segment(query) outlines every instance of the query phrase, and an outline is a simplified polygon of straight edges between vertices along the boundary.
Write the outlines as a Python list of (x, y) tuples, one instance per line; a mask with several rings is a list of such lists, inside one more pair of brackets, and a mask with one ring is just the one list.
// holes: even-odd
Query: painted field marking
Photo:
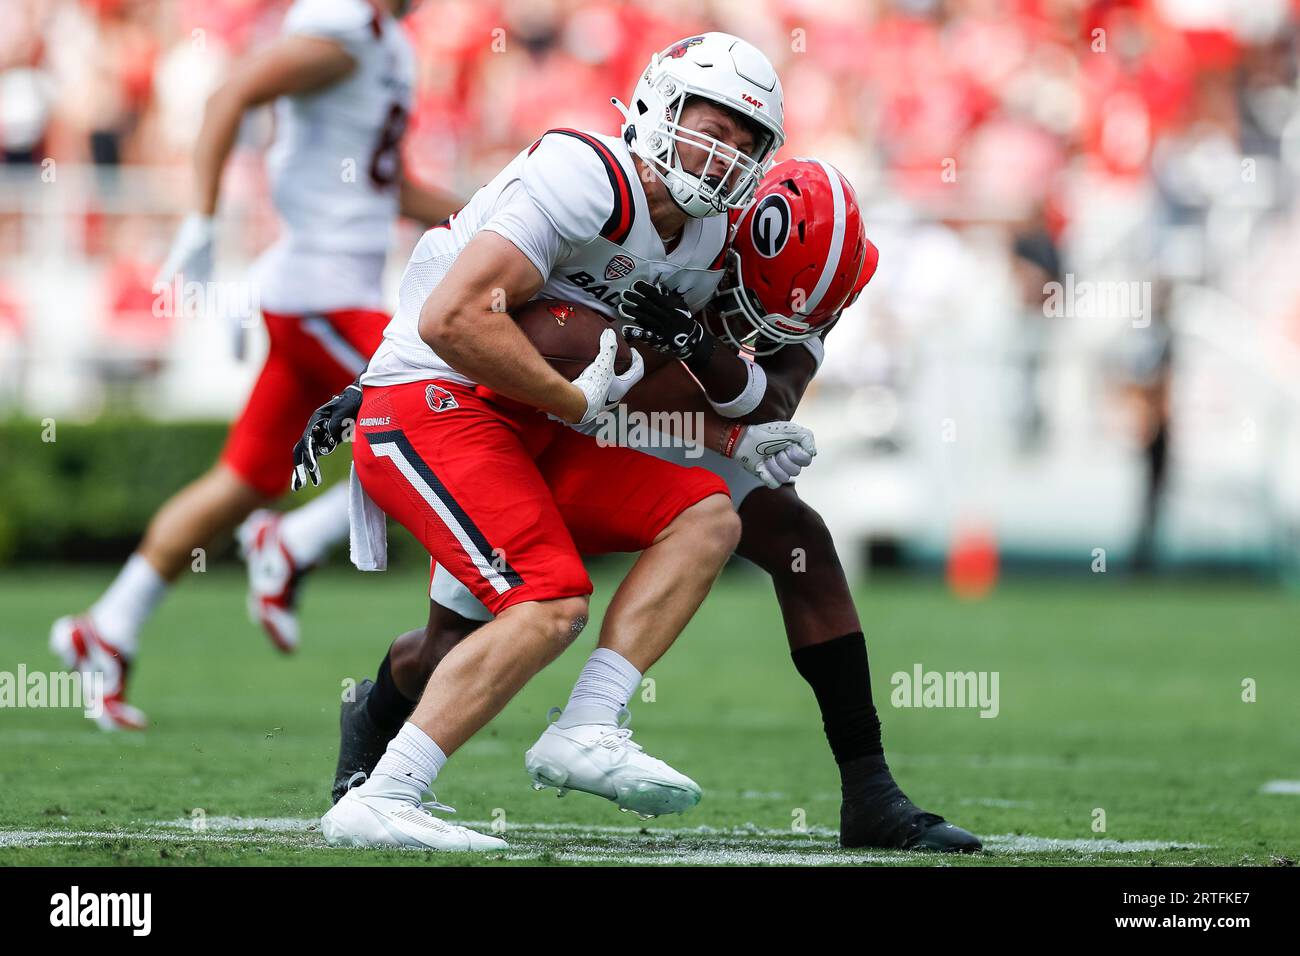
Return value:
[[(732, 827), (656, 828), (540, 822), (509, 825), (503, 836), (516, 842), (500, 857), (509, 860), (578, 863), (624, 862), (641, 865), (816, 865), (915, 862), (918, 855), (905, 851), (844, 851), (838, 845), (834, 829), (817, 827), (801, 834), (750, 825)], [(215, 816), (206, 818), (202, 829), (195, 830), (190, 819), (157, 821), (141, 829), (76, 830), (56, 828), (0, 830), (0, 847), (85, 846), (88, 841), (110, 841), (271, 847), (337, 853), (359, 852), (328, 847), (319, 836), (317, 819), (293, 817), (255, 818)], [(1207, 845), (1147, 840), (1063, 839), (1011, 834), (984, 836), (985, 847), (996, 854), (1074, 853), (1087, 856), (1145, 853), (1162, 850), (1207, 849)], [(490, 821), (466, 821), (467, 826), (490, 831)], [(942, 866), (945, 858), (936, 855), (926, 859)]]
[(1300, 780), (1273, 780), (1266, 783), (1261, 787), (1259, 792), (1263, 794), (1275, 794), (1300, 795)]

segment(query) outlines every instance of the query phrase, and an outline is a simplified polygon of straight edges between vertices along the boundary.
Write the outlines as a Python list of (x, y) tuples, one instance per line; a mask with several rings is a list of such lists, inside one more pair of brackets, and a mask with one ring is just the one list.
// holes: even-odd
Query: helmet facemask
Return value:
[(818, 334), (822, 330), (798, 318), (779, 313), (769, 313), (757, 295), (745, 285), (741, 256), (734, 250), (728, 250), (728, 269), (719, 287), (716, 303), (723, 337), (732, 345), (756, 355), (769, 355), (789, 344), (802, 342)]
[[(773, 134), (737, 114), (738, 119), (752, 128), (755, 145), (748, 154), (709, 135), (682, 125), (681, 116), (691, 99), (696, 97), (729, 110), (727, 105), (718, 103), (703, 92), (678, 84), (669, 76), (666, 86), (678, 89), (678, 95), (666, 105), (665, 119), (646, 136), (647, 161), (665, 184), (674, 201), (689, 215), (699, 218), (741, 209), (751, 200), (775, 150)], [(683, 146), (704, 155), (699, 174), (691, 172), (682, 161), (680, 150)], [(720, 159), (723, 169), (721, 175), (712, 172)]]
[[(774, 72), (767, 87), (758, 86), (737, 71), (740, 62), (751, 76), (771, 67), (759, 53), (732, 36), (709, 34), (681, 42), (662, 54), (656, 54), (636, 86), (630, 108), (612, 100), (624, 115), (623, 135), (630, 150), (643, 160), (664, 184), (675, 203), (691, 217), (702, 218), (743, 208), (752, 198), (761, 179), (784, 140), (780, 108), (781, 93)], [(681, 125), (683, 111), (696, 98), (727, 111), (752, 130), (754, 145), (747, 154), (709, 135)], [(687, 169), (680, 156), (683, 149), (703, 154), (699, 175)], [(713, 46), (704, 64), (690, 62), (674, 51), (706, 50)]]

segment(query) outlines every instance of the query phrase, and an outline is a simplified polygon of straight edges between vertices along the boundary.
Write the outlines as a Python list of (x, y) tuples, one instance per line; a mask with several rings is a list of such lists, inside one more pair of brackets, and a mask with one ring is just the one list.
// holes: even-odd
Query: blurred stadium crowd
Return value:
[[(1300, 273), (1293, 260), (1300, 243), (1300, 87), (1297, 83), (1297, 0), (425, 0), (408, 20), (422, 77), (404, 158), (415, 175), (468, 194), (546, 127), (617, 128), (609, 96), (626, 97), (650, 53), (679, 37), (714, 28), (744, 35), (773, 57), (784, 81), (789, 155), (816, 155), (838, 164), (859, 189), (882, 260), (878, 277), (831, 340), (825, 372), (806, 413), (834, 462), (808, 484), (854, 506), (840, 523), (872, 536), (918, 541), (939, 548), (964, 520), (996, 527), (1000, 538), (1050, 550), (1153, 532), (1151, 510), (1173, 480), (1175, 548), (1275, 554), (1293, 547), (1300, 514)], [(6, 0), (0, 58), (0, 401), (32, 413), (86, 414), (128, 403), (179, 415), (233, 412), (254, 366), (225, 359), (217, 322), (193, 328), (151, 309), (151, 276), (184, 202), (188, 154), (207, 94), (245, 51), (273, 37), (289, 0)], [(248, 127), (228, 176), (221, 266), (235, 277), (275, 233), (259, 157), (272, 132), (267, 115)]]

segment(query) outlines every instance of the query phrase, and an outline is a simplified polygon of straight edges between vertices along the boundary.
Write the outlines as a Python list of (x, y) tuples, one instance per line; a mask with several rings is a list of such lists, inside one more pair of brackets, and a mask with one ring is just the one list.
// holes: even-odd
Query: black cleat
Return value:
[(340, 751), (331, 793), (332, 803), (336, 803), (347, 793), (351, 779), (359, 772), (369, 776), (385, 751), (388, 743), (387, 737), (374, 726), (366, 706), (366, 700), (374, 682), (366, 678), (357, 686), (355, 701), (342, 701), (340, 713)]
[(943, 817), (923, 810), (910, 801), (895, 782), (882, 756), (863, 758), (847, 769), (842, 791), (840, 843), (845, 848), (875, 848), (921, 850), (944, 852), (975, 852), (983, 849), (980, 840), (969, 832), (946, 821)]

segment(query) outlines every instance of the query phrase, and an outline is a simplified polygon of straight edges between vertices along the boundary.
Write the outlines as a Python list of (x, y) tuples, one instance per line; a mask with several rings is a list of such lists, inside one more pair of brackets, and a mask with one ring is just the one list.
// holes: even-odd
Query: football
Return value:
[[(537, 299), (514, 311), (513, 316), (523, 332), (552, 367), (571, 382), (596, 358), (601, 334), (607, 328), (617, 330), (614, 322), (587, 306), (562, 300)], [(615, 371), (620, 374), (628, 370), (631, 360), (630, 348), (620, 334), (615, 362)]]

